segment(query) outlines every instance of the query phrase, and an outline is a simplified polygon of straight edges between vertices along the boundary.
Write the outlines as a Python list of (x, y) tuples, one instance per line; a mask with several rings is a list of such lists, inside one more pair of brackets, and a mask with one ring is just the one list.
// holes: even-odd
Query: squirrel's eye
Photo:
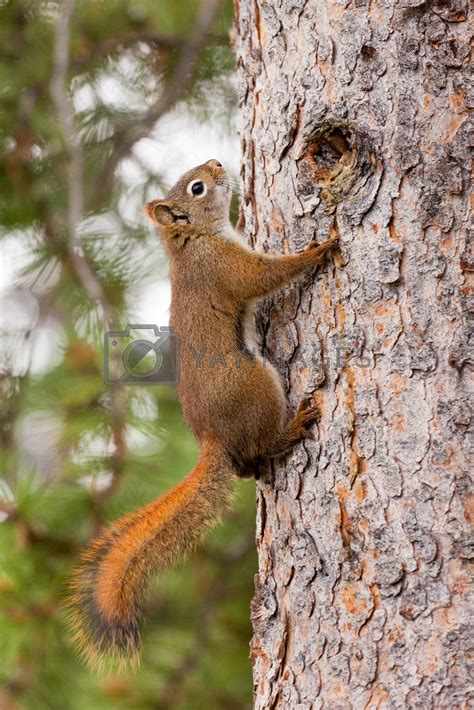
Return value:
[(187, 188), (188, 193), (195, 197), (201, 197), (205, 195), (207, 191), (206, 185), (203, 181), (199, 180), (195, 180), (190, 183)]

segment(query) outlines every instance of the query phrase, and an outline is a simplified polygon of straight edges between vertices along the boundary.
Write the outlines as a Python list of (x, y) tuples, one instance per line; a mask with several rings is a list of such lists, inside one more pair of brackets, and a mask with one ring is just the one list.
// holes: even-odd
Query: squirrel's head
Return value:
[(152, 201), (145, 206), (145, 210), (152, 221), (159, 227), (161, 235), (168, 241), (184, 243), (195, 235), (218, 232), (229, 223), (229, 210), (232, 191), (225, 171), (220, 162), (213, 159), (186, 172), (171, 189), (165, 199)]

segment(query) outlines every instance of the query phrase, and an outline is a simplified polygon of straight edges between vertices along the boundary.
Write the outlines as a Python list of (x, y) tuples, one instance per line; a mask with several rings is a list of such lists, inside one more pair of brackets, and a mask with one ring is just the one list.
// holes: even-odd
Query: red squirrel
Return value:
[[(163, 200), (155, 200), (144, 206), (148, 215), (157, 226), (169, 258), (172, 295), (170, 326), (180, 339), (179, 383), (177, 389), (185, 421), (200, 443), (199, 461), (185, 480), (142, 508), (119, 519), (92, 541), (82, 554), (71, 581), (70, 614), (77, 644), (91, 665), (99, 665), (107, 657), (138, 660), (144, 596), (151, 576), (171, 569), (197, 546), (207, 531), (218, 522), (231, 500), (233, 476), (252, 476), (260, 460), (285, 454), (298, 440), (310, 436), (309, 428), (319, 415), (315, 404), (305, 399), (300, 404), (294, 417), (289, 416), (286, 397), (276, 369), (255, 352), (251, 325), (253, 304), (324, 261), (324, 255), (336, 244), (336, 237), (319, 245), (313, 240), (302, 253), (284, 256), (254, 252), (241, 239), (229, 222), (231, 190), (224, 168), (217, 160), (210, 160), (184, 174)], [(216, 351), (220, 354), (213, 365), (209, 360)]]

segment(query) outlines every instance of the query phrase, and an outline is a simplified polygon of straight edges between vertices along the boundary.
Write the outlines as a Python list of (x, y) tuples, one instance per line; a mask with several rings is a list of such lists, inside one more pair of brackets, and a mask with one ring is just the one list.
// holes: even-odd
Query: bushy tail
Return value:
[(230, 504), (232, 489), (232, 478), (235, 471), (227, 454), (213, 443), (205, 442), (202, 447), (198, 463), (187, 478), (168, 492), (134, 513), (120, 519), (91, 542), (82, 555), (70, 582), (71, 595), (68, 603), (70, 624), (81, 653), (92, 666), (100, 666), (107, 657), (137, 661), (139, 657), (144, 595), (151, 576), (157, 572), (165, 572), (173, 567), (196, 547), (207, 530), (219, 522), (221, 515)]

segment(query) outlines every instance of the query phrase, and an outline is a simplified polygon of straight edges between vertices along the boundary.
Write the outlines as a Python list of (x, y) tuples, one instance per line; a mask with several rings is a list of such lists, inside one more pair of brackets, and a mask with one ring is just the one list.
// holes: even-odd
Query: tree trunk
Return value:
[(259, 249), (283, 253), (300, 252), (312, 238), (324, 239), (332, 229), (340, 231), (341, 251), (318, 273), (276, 295), (260, 309), (258, 319), (263, 344), (285, 380), (293, 407), (306, 393), (313, 393), (323, 412), (316, 441), (302, 443), (258, 483), (257, 541), (260, 564), (252, 608), (254, 631), (252, 646), (256, 708), (462, 708), (467, 703), (468, 681), (464, 658), (471, 639), (467, 630), (468, 500), (467, 436), (471, 418), (467, 389), (472, 356), (468, 343), (469, 296), (466, 276), (473, 263), (465, 245), (468, 193), (467, 3), (462, 0), (367, 0), (319, 2), (304, 0), (236, 0), (235, 45), (239, 70), (243, 157), (243, 219), (249, 240)]

